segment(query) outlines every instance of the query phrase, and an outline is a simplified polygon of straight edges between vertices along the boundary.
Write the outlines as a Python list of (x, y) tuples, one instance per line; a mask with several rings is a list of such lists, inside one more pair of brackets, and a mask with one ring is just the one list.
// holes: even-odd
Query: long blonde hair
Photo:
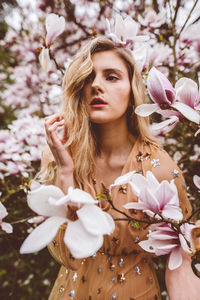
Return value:
[[(66, 143), (66, 147), (70, 151), (74, 164), (74, 182), (77, 187), (82, 188), (84, 184), (88, 184), (94, 170), (95, 164), (95, 157), (98, 152), (98, 147), (94, 127), (90, 121), (88, 115), (85, 102), (82, 99), (82, 94), (84, 85), (87, 78), (92, 72), (93, 68), (92, 59), (92, 55), (98, 52), (111, 50), (116, 52), (119, 56), (126, 64), (129, 73), (129, 77), (132, 89), (132, 101), (135, 107), (144, 103), (146, 103), (144, 90), (144, 86), (141, 75), (138, 71), (136, 64), (130, 51), (122, 47), (118, 47), (115, 43), (108, 39), (103, 37), (99, 37), (92, 40), (79, 51), (69, 65), (64, 76), (62, 85), (63, 93), (62, 112), (68, 132), (68, 139)], [(133, 112), (128, 110), (127, 113), (127, 122), (129, 130), (134, 136), (140, 136), (141, 140), (157, 143), (157, 139), (151, 135), (149, 128), (149, 118), (145, 117), (141, 117), (135, 114), (133, 118)], [(56, 173), (56, 166), (53, 157), (50, 152), (45, 154), (45, 161), (38, 176), (40, 181), (47, 184), (54, 184)]]

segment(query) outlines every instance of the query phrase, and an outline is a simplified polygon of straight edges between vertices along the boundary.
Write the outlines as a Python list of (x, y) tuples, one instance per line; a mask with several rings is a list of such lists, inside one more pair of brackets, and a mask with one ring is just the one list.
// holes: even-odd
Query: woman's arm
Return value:
[[(48, 160), (46, 158), (53, 155), (53, 157), (56, 163), (56, 172), (55, 185), (57, 186), (66, 194), (69, 186), (73, 186), (73, 170), (74, 166), (73, 161), (69, 153), (64, 145), (67, 140), (67, 131), (66, 126), (64, 130), (64, 135), (62, 139), (59, 138), (56, 132), (59, 127), (64, 125), (63, 117), (59, 114), (54, 115), (46, 118), (45, 123), (46, 137), (48, 146), (46, 146), (43, 152), (41, 167), (47, 167)], [(67, 268), (74, 270), (78, 270), (82, 260), (74, 259), (66, 246), (63, 240), (65, 232), (66, 226), (62, 225), (53, 241), (48, 245), (49, 250), (52, 255), (58, 262), (62, 264)]]
[(191, 259), (188, 254), (183, 251), (182, 252), (183, 261), (180, 267), (174, 270), (169, 270), (168, 265), (168, 261), (167, 263), (165, 277), (166, 285), (169, 297), (170, 300), (199, 300), (200, 298), (200, 282), (199, 278), (195, 275), (191, 267)]

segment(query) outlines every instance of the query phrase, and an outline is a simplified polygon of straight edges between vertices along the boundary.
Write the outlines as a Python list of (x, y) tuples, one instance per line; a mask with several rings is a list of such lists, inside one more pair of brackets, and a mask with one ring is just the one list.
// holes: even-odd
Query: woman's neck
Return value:
[(115, 156), (128, 155), (130, 152), (133, 146), (136, 139), (128, 130), (126, 122), (121, 123), (119, 122), (114, 122), (116, 123), (111, 123), (96, 125), (97, 129), (96, 134), (97, 132), (98, 143), (100, 146), (100, 155), (101, 157), (110, 158), (111, 156)]

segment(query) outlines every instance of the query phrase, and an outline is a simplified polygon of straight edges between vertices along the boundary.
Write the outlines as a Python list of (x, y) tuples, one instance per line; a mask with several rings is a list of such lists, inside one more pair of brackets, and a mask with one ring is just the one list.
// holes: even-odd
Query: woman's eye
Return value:
[(109, 75), (107, 78), (107, 80), (112, 81), (117, 81), (119, 78), (113, 75)]

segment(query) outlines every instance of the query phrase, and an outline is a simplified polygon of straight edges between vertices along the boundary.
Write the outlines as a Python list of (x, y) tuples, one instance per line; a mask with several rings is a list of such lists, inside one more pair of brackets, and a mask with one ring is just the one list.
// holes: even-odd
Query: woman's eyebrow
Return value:
[(102, 70), (104, 71), (102, 72), (107, 73), (113, 73), (111, 72), (123, 74), (125, 73), (119, 69), (115, 68), (107, 68)]

